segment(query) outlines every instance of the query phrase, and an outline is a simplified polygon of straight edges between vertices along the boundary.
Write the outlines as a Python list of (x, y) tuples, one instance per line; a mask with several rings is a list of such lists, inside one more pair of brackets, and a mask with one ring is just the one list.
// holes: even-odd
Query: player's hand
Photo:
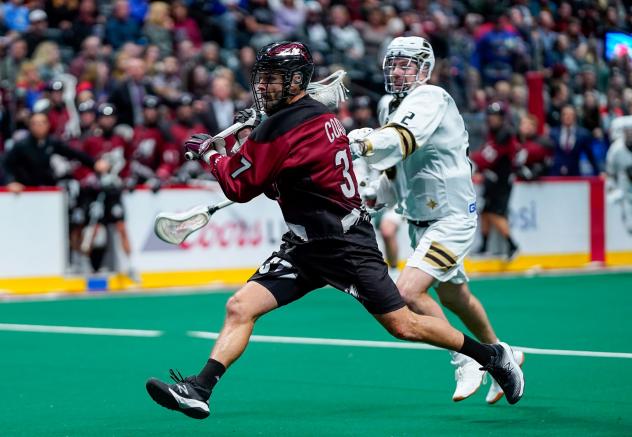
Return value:
[(368, 128), (355, 129), (350, 131), (347, 135), (348, 138), (350, 142), (354, 142), (356, 141), (365, 139), (369, 134), (373, 132), (372, 128), (366, 127)]
[(377, 190), (373, 187), (369, 185), (359, 188), (359, 193), (363, 204), (370, 208), (374, 208), (376, 204), (377, 200)]
[(110, 165), (107, 161), (103, 159), (100, 159), (95, 162), (94, 167), (95, 172), (102, 174), (107, 173), (110, 169)]
[(365, 140), (368, 135), (373, 132), (373, 128), (368, 128), (355, 129), (351, 131), (347, 134), (348, 139), (349, 139), (352, 156), (355, 159), (362, 156), (365, 156), (367, 152), (367, 143)]
[(349, 145), (353, 160), (366, 155), (368, 149), (366, 141), (361, 139), (361, 140), (352, 141)]
[[(200, 133), (196, 133), (191, 136), (185, 140), (184, 146), (185, 150), (185, 156), (189, 159), (201, 159), (205, 153), (211, 149), (212, 145), (212, 136), (207, 134)], [(187, 157), (189, 156), (192, 158)]]
[(18, 182), (12, 182), (7, 185), (7, 189), (11, 192), (16, 194), (21, 192), (24, 190), (25, 186), (22, 184)]

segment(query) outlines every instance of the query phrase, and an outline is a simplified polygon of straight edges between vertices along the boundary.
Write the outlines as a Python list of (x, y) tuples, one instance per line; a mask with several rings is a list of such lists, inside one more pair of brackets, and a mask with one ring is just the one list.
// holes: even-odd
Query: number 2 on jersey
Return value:
[(350, 166), (348, 156), (346, 150), (339, 150), (335, 156), (335, 168), (343, 166), (342, 173), (345, 179), (345, 183), (340, 185), (343, 195), (348, 198), (352, 198), (356, 193), (356, 189), (353, 178), (349, 172)]

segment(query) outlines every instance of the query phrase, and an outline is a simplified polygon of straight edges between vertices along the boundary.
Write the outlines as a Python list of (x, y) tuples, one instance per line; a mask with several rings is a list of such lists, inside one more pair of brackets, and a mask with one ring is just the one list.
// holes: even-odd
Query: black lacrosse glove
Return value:
[(248, 108), (237, 112), (234, 118), (234, 123), (242, 123), (244, 124), (243, 128), (249, 128), (253, 129), (259, 125), (263, 119), (263, 116), (266, 114), (262, 111), (258, 111), (253, 108)]

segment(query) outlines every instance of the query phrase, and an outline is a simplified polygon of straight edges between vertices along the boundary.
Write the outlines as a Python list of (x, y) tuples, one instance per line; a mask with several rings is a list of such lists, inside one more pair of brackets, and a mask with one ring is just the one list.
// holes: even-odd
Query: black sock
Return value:
[(487, 235), (482, 235), (482, 242), (480, 247), (479, 252), (485, 252), (487, 251), (488, 237)]
[(210, 358), (202, 370), (196, 378), (198, 384), (211, 391), (224, 373), (226, 369), (224, 365), (218, 361)]
[(482, 365), (485, 365), (489, 363), (492, 357), (496, 355), (495, 351), (490, 345), (479, 343), (475, 340), (464, 334), (464, 342), (462, 348), (458, 352), (463, 354), (475, 360)]
[(510, 250), (512, 250), (516, 248), (517, 247), (515, 243), (512, 239), (511, 236), (507, 236), (506, 239), (507, 242), (509, 246)]

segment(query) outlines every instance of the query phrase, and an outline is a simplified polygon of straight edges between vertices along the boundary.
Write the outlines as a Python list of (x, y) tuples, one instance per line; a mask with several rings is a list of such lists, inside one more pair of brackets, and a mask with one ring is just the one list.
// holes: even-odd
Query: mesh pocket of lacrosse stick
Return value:
[(179, 213), (172, 213), (166, 212), (160, 213), (155, 217), (154, 230), (156, 235), (162, 240), (171, 244), (180, 244), (192, 233), (205, 226), (208, 222), (210, 218), (209, 207), (201, 205), (192, 208), (187, 211)]

